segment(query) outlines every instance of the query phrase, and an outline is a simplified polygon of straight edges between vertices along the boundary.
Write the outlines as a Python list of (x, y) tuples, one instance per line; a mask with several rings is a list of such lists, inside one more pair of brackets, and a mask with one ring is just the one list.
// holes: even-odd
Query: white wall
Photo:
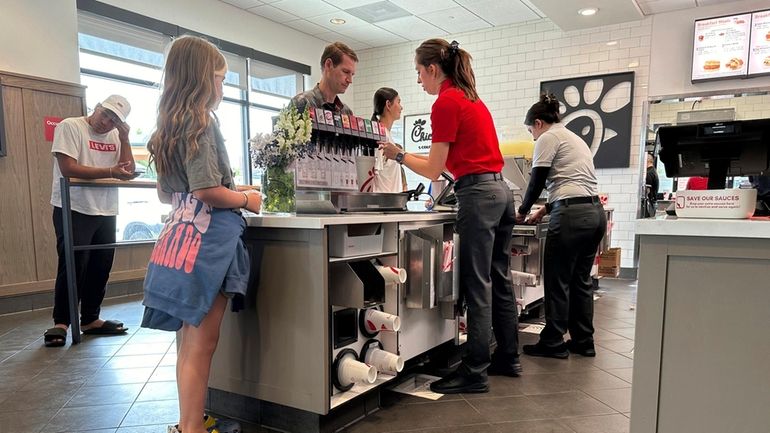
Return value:
[[(563, 32), (548, 20), (536, 21), (449, 36), (448, 40), (455, 39), (473, 55), (478, 91), (492, 113), (499, 133), (503, 131), (515, 134), (527, 134), (521, 125), (527, 110), (538, 98), (540, 81), (547, 80), (635, 70), (632, 134), (629, 168), (597, 170), (601, 191), (609, 194), (610, 204), (615, 210), (615, 226), (612, 233), (612, 245), (622, 248), (622, 267), (633, 267), (634, 227), (638, 200), (640, 139), (642, 104), (647, 98), (648, 73), (652, 22), (649, 18), (644, 20), (580, 31)], [(392, 46), (358, 52), (360, 60), (354, 84), (343, 97), (358, 115), (369, 117), (372, 111), (372, 95), (377, 88), (384, 86), (393, 87), (401, 94), (405, 114), (429, 113), (434, 97), (425, 94), (417, 83), (413, 61), (414, 51), (419, 41)], [(607, 46), (609, 41), (617, 41), (617, 45)]]
[(76, 83), (79, 81), (76, 9), (75, 1), (26, 0), (22, 1), (12, 0), (0, 0), (0, 70)]
[(718, 16), (770, 8), (770, 3), (766, 0), (745, 0), (672, 12), (653, 16), (652, 48), (650, 66), (650, 75), (655, 78), (650, 82), (649, 93), (651, 97), (658, 98), (676, 95), (714, 93), (752, 88), (762, 88), (766, 90), (770, 85), (770, 77), (757, 77), (749, 79), (738, 79), (692, 84), (690, 80), (694, 25), (696, 19)]
[[(77, 13), (75, 0), (0, 0), (0, 70), (79, 83), (78, 45), (77, 40)], [(244, 46), (311, 66), (313, 84), (320, 76), (318, 63), (326, 42), (215, 0), (169, 0), (157, 1), (103, 0), (104, 3), (184, 27)]]

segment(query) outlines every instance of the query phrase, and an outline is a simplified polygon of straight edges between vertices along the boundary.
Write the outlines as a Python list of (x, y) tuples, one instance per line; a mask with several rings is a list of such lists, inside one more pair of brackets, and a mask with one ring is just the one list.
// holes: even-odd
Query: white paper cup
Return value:
[(373, 333), (379, 331), (399, 331), (401, 323), (400, 319), (398, 316), (390, 314), (374, 309), (367, 309), (365, 315), (365, 326), (368, 331)]
[(371, 349), (366, 354), (366, 363), (377, 368), (378, 371), (395, 372), (401, 372), (404, 366), (404, 361), (400, 356), (380, 349)]
[(378, 271), (383, 277), (386, 283), (405, 283), (407, 279), (407, 273), (405, 269), (388, 266), (381, 266), (377, 265), (376, 267)]
[(373, 192), (375, 171), (374, 167), (375, 163), (375, 158), (371, 156), (356, 156), (355, 159), (358, 187), (360, 192)]
[(366, 364), (358, 361), (352, 356), (344, 357), (339, 363), (337, 372), (339, 381), (344, 387), (352, 383), (365, 383), (370, 384), (376, 381), (378, 371), (375, 366)]

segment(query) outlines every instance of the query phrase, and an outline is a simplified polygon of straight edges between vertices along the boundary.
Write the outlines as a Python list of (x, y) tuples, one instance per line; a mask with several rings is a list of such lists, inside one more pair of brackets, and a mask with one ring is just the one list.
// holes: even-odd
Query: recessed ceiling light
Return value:
[(617, 45), (618, 43), (618, 41), (610, 41), (606, 43), (606, 45), (611, 46)]
[(331, 20), (330, 18), (330, 23), (337, 25), (341, 25), (346, 23), (346, 20), (345, 20), (341, 18), (332, 18)]
[(578, 14), (584, 16), (591, 16), (597, 13), (599, 9), (594, 7), (591, 7), (587, 8), (579, 9)]

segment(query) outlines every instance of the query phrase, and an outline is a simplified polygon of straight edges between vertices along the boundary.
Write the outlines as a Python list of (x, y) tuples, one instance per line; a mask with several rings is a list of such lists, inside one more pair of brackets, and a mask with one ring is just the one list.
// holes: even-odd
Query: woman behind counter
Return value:
[[(511, 236), (514, 220), (513, 195), (500, 174), (503, 162), (491, 113), (479, 98), (475, 85), (475, 78), (471, 65), (471, 56), (454, 41), (450, 44), (442, 39), (431, 39), (422, 43), (416, 50), (415, 62), (419, 83), (429, 95), (438, 95), (431, 109), (432, 145), (427, 157), (404, 152), (393, 143), (381, 143), (384, 155), (431, 179), (437, 179), (445, 167), (454, 175), (456, 196), (459, 204), (456, 229), (460, 237), (459, 249), (461, 296), (466, 301), (468, 310), (468, 329), (467, 352), (460, 367), (448, 376), (431, 384), (431, 390), (440, 393), (488, 393), (488, 373), (516, 377), (522, 373), (518, 352), (517, 310), (509, 270)], [(490, 332), (493, 327), (498, 346), (490, 358)]]
[[(547, 184), (548, 204), (529, 217), (529, 222), (537, 222), (549, 211), (550, 217), (545, 248), (544, 269), (545, 315), (547, 321), (537, 344), (523, 346), (524, 353), (533, 356), (568, 358), (570, 352), (588, 356), (595, 356), (593, 336), (593, 287), (590, 273), (598, 246), (605, 233), (607, 224), (605, 213), (598, 197), (597, 183), (591, 150), (583, 140), (560, 123), (559, 102), (554, 95), (543, 95), (527, 112), (524, 122), (535, 141), (531, 178), (523, 201), (516, 215), (517, 222), (523, 223), (533, 204)], [(569, 330), (572, 339), (565, 344), (562, 336)]]
[[(402, 166), (395, 161), (386, 159), (383, 155), (382, 150), (378, 150), (375, 154), (375, 172), (373, 192), (382, 193), (397, 193), (405, 191), (407, 189), (405, 177)], [(373, 99), (373, 114), (371, 120), (380, 122), (386, 128), (386, 141), (392, 143), (391, 129), (393, 124), (396, 120), (400, 119), (402, 110), (401, 99), (397, 91), (391, 88), (383, 87), (375, 92)]]

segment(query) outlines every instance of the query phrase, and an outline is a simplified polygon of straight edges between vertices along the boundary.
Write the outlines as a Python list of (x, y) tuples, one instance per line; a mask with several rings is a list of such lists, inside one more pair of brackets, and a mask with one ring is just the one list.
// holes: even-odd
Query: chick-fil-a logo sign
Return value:
[(202, 235), (206, 233), (210, 225), (212, 207), (196, 199), (192, 194), (174, 194), (174, 209), (157, 241), (150, 258), (150, 262), (156, 265), (179, 270), (183, 269), (185, 273), (192, 273), (202, 242)]
[(54, 137), (54, 131), (56, 127), (63, 119), (59, 117), (53, 117), (47, 116), (49, 117), (44, 117), (44, 136), (46, 141), (52, 142)]
[(407, 152), (427, 154), (429, 153), (432, 141), (432, 130), (430, 122), (430, 114), (422, 114), (420, 115), (405, 116), (404, 125), (405, 136), (404, 139), (404, 147)]

